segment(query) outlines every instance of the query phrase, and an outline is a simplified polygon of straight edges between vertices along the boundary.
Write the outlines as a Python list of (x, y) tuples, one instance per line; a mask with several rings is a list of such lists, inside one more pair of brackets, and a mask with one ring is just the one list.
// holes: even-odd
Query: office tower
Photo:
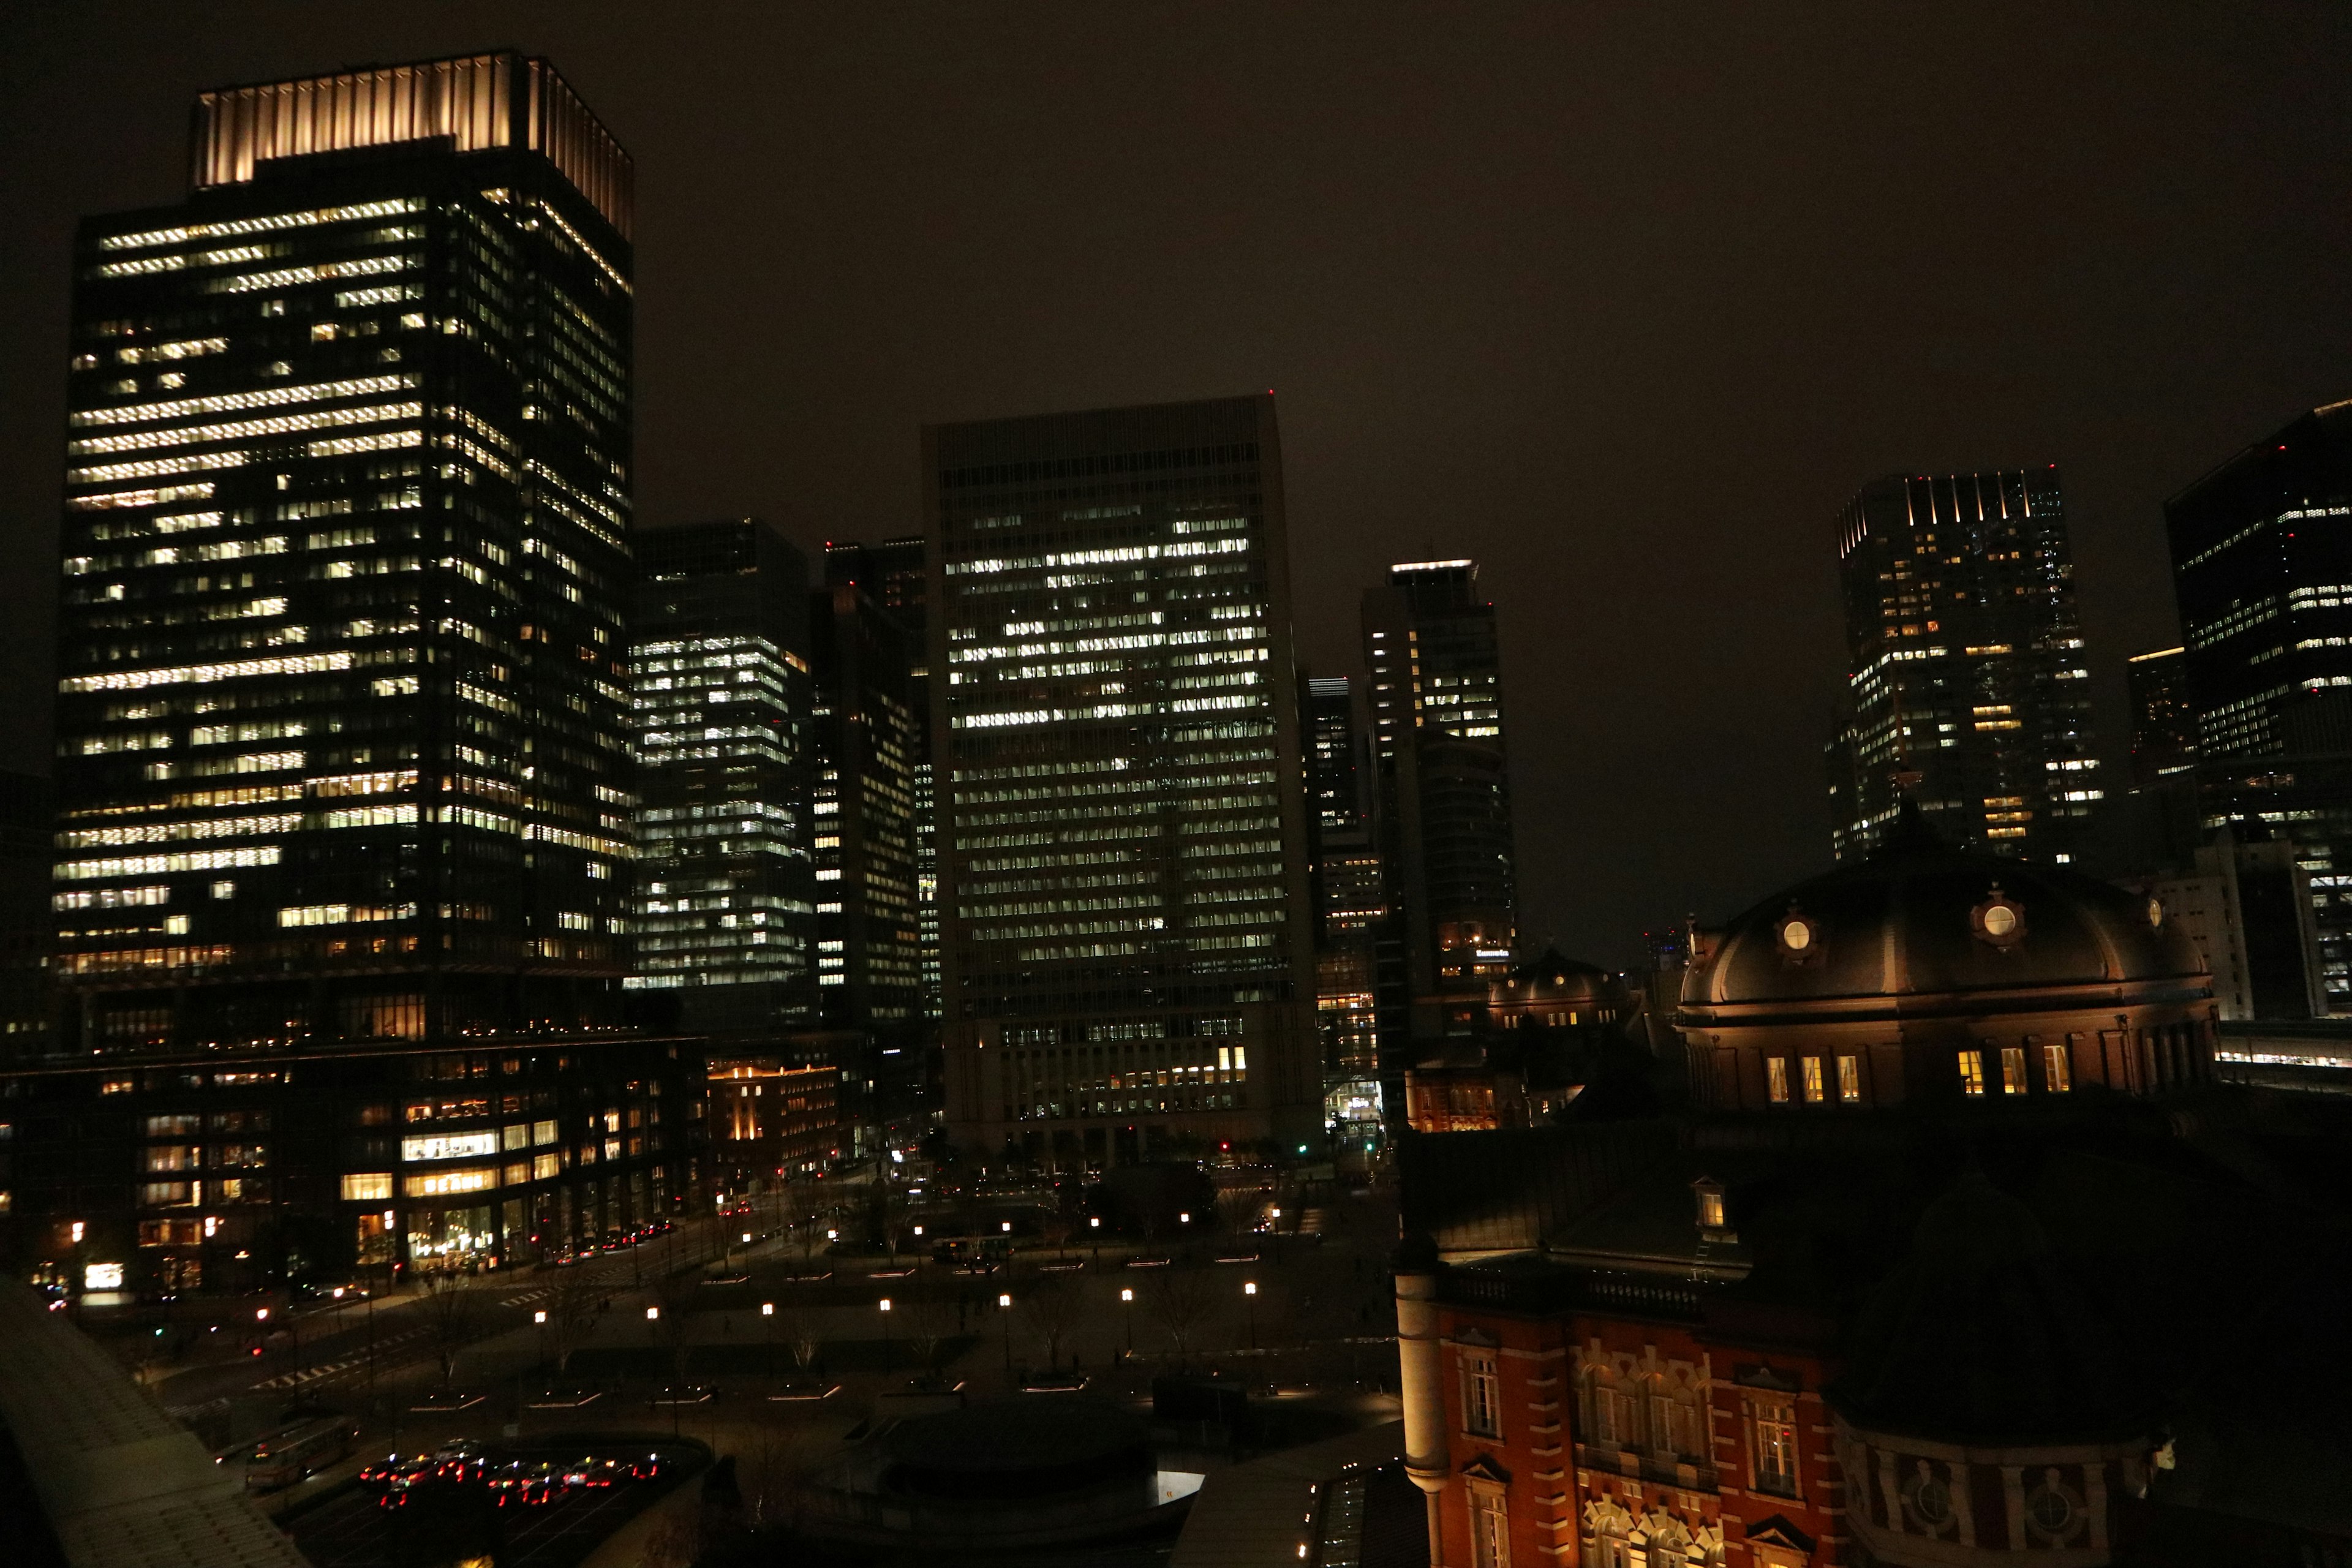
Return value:
[(619, 1031), (630, 805), (623, 618), (631, 585), (631, 162), (547, 61), (499, 53), (204, 92), (194, 106), (191, 194), (182, 205), (85, 220), (76, 246), (60, 608), (56, 907), (68, 1047), (104, 1059), (146, 1055), (155, 1068), (118, 1068), (112, 1121), (159, 1141), (128, 1145), (139, 1182), (60, 1174), (55, 1200), (139, 1204), (103, 1228), (159, 1278), (257, 1276), (290, 1233), (306, 1262), (477, 1258), (667, 1210), (694, 1184), (682, 1103), (663, 1125), (658, 1095), (681, 1092), (690, 1067)]
[[(1426, 1041), (1444, 1031), (1444, 994), (1484, 994), (1488, 982), (1507, 975), (1516, 930), (1515, 848), (1502, 710), (1498, 631), (1494, 605), (1479, 592), (1475, 561), (1449, 560), (1399, 564), (1362, 598), (1362, 622), (1370, 679), (1370, 745), (1382, 854), (1400, 915), (1403, 982), (1412, 1006), (1410, 1036)], [(1392, 1027), (1383, 1035), (1383, 1075), (1394, 1080), (1404, 1065), (1396, 1053), (1411, 1048)]]
[(2161, 902), (2165, 914), (2196, 942), (2212, 976), (2215, 1005), (2221, 1021), (2304, 1019), (2326, 1016), (2326, 1001), (2310, 877), (2291, 840), (2242, 837), (2226, 826), (2193, 852), (2191, 868), (2183, 873), (2151, 879), (2147, 887)]
[(637, 766), (635, 956), (630, 988), (676, 993), (681, 1026), (698, 1032), (773, 1032), (811, 1027), (816, 1020), (816, 904), (810, 803), (814, 782), (809, 574), (805, 556), (771, 526), (747, 518), (643, 531), (635, 537), (640, 579), (632, 647)]
[(2312, 882), (2328, 1007), (2352, 1012), (2352, 900), (2345, 896), (2352, 878), (2352, 542), (2343, 520), (2352, 516), (2352, 402), (2313, 410), (2241, 452), (2167, 502), (2166, 514), (2189, 690), (2196, 712), (2200, 812), (2206, 829), (2243, 819), (2292, 837)]
[(940, 824), (948, 1117), (957, 1141), (987, 1157), (1013, 1147), (1061, 1166), (1125, 1163), (1181, 1147), (1277, 1138), (1287, 1150), (1312, 1145), (1322, 1090), (1312, 1023), (1313, 926), (1279, 443), (1270, 396), (929, 426), (922, 442), (934, 593), (930, 620), (935, 773)]
[(1307, 679), (1302, 707), (1307, 729), (1314, 903), (1317, 921), (1317, 1016), (1321, 1042), (1326, 1126), (1351, 1123), (1376, 1135), (1380, 1111), (1375, 994), (1377, 931), (1388, 914), (1381, 861), (1374, 841), (1368, 788), (1370, 769), (1352, 680), (1320, 677)]
[(2197, 716), (2189, 688), (2187, 649), (2178, 646), (2129, 656), (2125, 666), (2131, 727), (2131, 762), (2134, 785), (2147, 788), (2161, 778), (2190, 770), (2198, 755)]
[(924, 1018), (934, 1023), (940, 1016), (940, 913), (937, 895), (936, 826), (930, 753), (927, 613), (928, 578), (922, 538), (917, 535), (872, 544), (827, 542), (825, 558), (828, 584), (856, 582), (908, 632), (913, 658), (910, 694), (917, 722), (913, 767), (915, 866)]
[(916, 884), (914, 769), (922, 719), (913, 705), (914, 649), (905, 628), (860, 585), (846, 582), (814, 594), (811, 612), (816, 684), (814, 821), (817, 890), (819, 1009), (826, 1030), (857, 1032), (868, 1052), (863, 1072), (884, 1114), (908, 1109), (922, 1087), (920, 951)]
[(1834, 853), (1843, 860), (1867, 854), (1880, 843), (1907, 792), (1945, 837), (1970, 848), (2063, 861), (2074, 858), (2102, 795), (2093, 750), (2088, 676), (2077, 617), (2059, 472), (2055, 468), (1881, 479), (1865, 486), (1841, 513), (1839, 543), (1850, 667), (1839, 724), (1828, 749)]
[(0, 772), (0, 1066), (41, 1058), (50, 1050), (51, 989), (49, 973), (54, 920), (50, 905), (55, 805), (50, 780), (35, 775)]

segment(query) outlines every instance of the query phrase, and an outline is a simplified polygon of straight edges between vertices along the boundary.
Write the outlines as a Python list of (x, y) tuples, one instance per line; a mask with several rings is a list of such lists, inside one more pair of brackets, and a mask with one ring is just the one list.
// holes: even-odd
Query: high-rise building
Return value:
[(912, 656), (910, 693), (917, 721), (913, 768), (915, 864), (924, 1017), (934, 1024), (940, 1016), (940, 915), (937, 894), (936, 826), (929, 749), (928, 643), (928, 575), (921, 536), (887, 540), (876, 545), (828, 542), (825, 554), (827, 584), (856, 583), (908, 632)]
[(40, 1201), (105, 1205), (72, 1227), (166, 1280), (287, 1266), (504, 1255), (669, 1209), (694, 1185), (690, 1121), (675, 1100), (692, 1065), (620, 1027), (631, 805), (624, 616), (631, 586), (631, 162), (546, 60), (499, 53), (207, 91), (195, 103), (191, 195), (178, 205), (86, 219), (76, 242), (60, 616), (56, 903), (67, 1048), (119, 1066), (96, 1088), (122, 1142), (118, 1175), (61, 1173)]
[(50, 780), (36, 775), (0, 772), (0, 1066), (37, 1058), (49, 1053), (52, 997), (50, 962), (55, 918), (51, 907), (55, 804)]
[(901, 1108), (922, 1088), (920, 948), (916, 880), (915, 770), (922, 718), (913, 705), (914, 650), (905, 627), (857, 583), (846, 582), (816, 592), (812, 603), (816, 696), (815, 853), (817, 883), (819, 1007), (827, 1030), (857, 1032), (872, 1053), (865, 1070), (886, 1111)]
[(2192, 767), (2198, 755), (2197, 716), (2189, 688), (2187, 649), (2179, 646), (2129, 656), (2126, 665), (2133, 782), (2138, 787), (2150, 787), (2166, 776), (2185, 773)]
[[(1404, 982), (1412, 1003), (1409, 1036), (1425, 1042), (1444, 1031), (1446, 994), (1484, 995), (1488, 982), (1507, 975), (1516, 931), (1515, 843), (1502, 710), (1499, 638), (1494, 605), (1479, 592), (1475, 562), (1452, 559), (1392, 565), (1386, 584), (1367, 591), (1362, 603), (1376, 817), (1392, 898), (1400, 913)], [(1396, 1080), (1411, 1047), (1393, 1027), (1384, 1033), (1384, 1076)]]
[(814, 783), (809, 574), (805, 556), (770, 525), (746, 518), (643, 531), (635, 538), (640, 580), (631, 650), (635, 702), (637, 885), (631, 988), (676, 993), (681, 1026), (698, 1031), (764, 1033), (807, 1028), (816, 1024), (816, 889), (810, 805)]
[(1272, 399), (1253, 397), (933, 426), (924, 432), (924, 479), (934, 575), (929, 658), (940, 838), (948, 1117), (958, 1142), (988, 1156), (1012, 1146), (1060, 1165), (1125, 1163), (1182, 1145), (1276, 1138), (1294, 1150), (1316, 1137), (1322, 1087), (1313, 1026), (1313, 917), (1279, 445)]
[(2352, 401), (2315, 409), (2243, 450), (2168, 501), (2166, 514), (2189, 694), (2195, 709), (2199, 809), (2206, 830), (2245, 820), (2292, 840), (2312, 883), (2328, 1010), (2352, 1013)]
[(1864, 487), (1841, 513), (1839, 543), (1850, 670), (1837, 731), (1828, 749), (1834, 853), (1842, 859), (1865, 855), (1880, 843), (1908, 794), (1946, 837), (1971, 848), (2065, 861), (2074, 856), (2102, 795), (2093, 743), (2089, 680), (2077, 615), (2059, 471), (2052, 468), (1877, 480)]
[(1382, 868), (1374, 837), (1369, 790), (1370, 770), (1353, 682), (1347, 677), (1318, 677), (1307, 679), (1301, 709), (1306, 717), (1310, 819), (1313, 834), (1313, 891), (1317, 921), (1317, 1014), (1321, 1040), (1327, 1123), (1378, 1123), (1381, 1106), (1376, 1001), (1377, 939), (1389, 913)]

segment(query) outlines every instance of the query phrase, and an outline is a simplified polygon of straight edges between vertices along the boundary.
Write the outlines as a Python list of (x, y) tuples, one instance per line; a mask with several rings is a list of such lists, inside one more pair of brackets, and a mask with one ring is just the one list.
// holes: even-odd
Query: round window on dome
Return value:
[(2161, 929), (2164, 914), (2163, 905), (2158, 898), (2151, 896), (2147, 902), (2147, 918), (2152, 929)]
[(2004, 951), (2023, 942), (2026, 932), (2025, 912), (2022, 907), (2008, 896), (1996, 884), (1985, 901), (1976, 906), (1970, 912), (1971, 926), (1978, 939)]
[(2014, 932), (2018, 924), (2016, 912), (2011, 907), (2002, 904), (1996, 904), (1986, 910), (1983, 918), (1983, 925), (1988, 933), (1996, 938), (2007, 937)]
[(1783, 945), (1792, 952), (1801, 952), (1809, 950), (1814, 940), (1814, 933), (1809, 921), (1801, 917), (1792, 917), (1785, 921), (1780, 930)]

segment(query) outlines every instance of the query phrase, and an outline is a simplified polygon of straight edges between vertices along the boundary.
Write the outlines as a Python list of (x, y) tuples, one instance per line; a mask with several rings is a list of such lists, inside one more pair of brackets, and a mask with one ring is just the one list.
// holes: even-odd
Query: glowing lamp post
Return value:
[(1009, 1376), (1012, 1370), (1012, 1360), (1010, 1347), (1010, 1310), (1013, 1304), (1013, 1297), (1008, 1293), (1000, 1293), (997, 1303), (1003, 1320), (1003, 1347), (1005, 1369)]
[(1133, 1354), (1132, 1322), (1132, 1310), (1134, 1292), (1131, 1288), (1123, 1288), (1120, 1292), (1126, 1326), (1126, 1358), (1131, 1361)]
[(1245, 1281), (1243, 1289), (1248, 1318), (1249, 1344), (1253, 1352), (1256, 1347), (1255, 1326), (1255, 1299), (1258, 1289), (1254, 1281)]

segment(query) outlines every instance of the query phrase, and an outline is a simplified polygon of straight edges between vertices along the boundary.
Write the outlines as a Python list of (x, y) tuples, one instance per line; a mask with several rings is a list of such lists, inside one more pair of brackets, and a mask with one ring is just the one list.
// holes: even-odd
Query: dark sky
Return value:
[(2163, 497), (2300, 407), (2352, 395), (2352, 212), (2347, 178), (2352, 10), (2341, 5), (658, 5), (326, 4), (118, 5), (8, 0), (0, 20), (0, 764), (43, 770), (70, 226), (79, 214), (178, 199), (188, 103), (202, 86), (508, 45), (550, 54), (637, 160), (640, 520), (761, 511), (808, 542), (915, 529), (919, 422), (1276, 389), (1284, 431), (1302, 655), (1318, 671), (1357, 668), (1356, 595), (1391, 559), (1475, 555), (1502, 612), (1527, 931), (1622, 963), (1645, 922), (1734, 910), (1828, 861), (1820, 746), (1842, 665), (1832, 518), (1858, 483), (1883, 471), (2062, 464), (2109, 765), (2121, 759), (2121, 658), (2174, 633), (2158, 510)]

